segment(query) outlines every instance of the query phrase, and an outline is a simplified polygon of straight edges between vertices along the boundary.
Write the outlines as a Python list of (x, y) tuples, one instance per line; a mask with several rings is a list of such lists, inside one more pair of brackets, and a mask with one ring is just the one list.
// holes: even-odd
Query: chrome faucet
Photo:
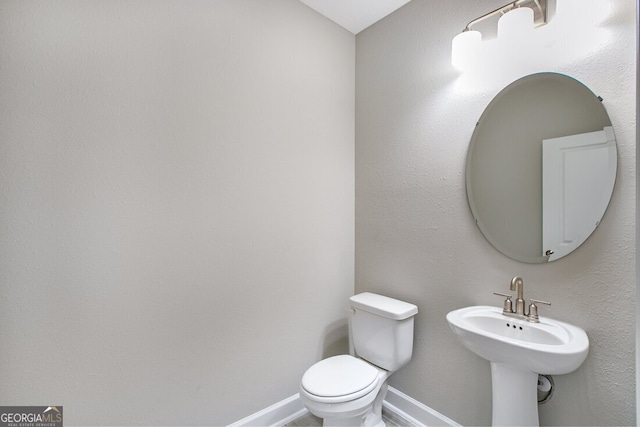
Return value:
[(528, 312), (525, 312), (524, 287), (523, 279), (517, 275), (510, 281), (510, 291), (517, 291), (517, 297), (515, 303), (515, 310), (513, 309), (513, 305), (511, 300), (512, 296), (494, 291), (494, 294), (506, 297), (503, 308), (503, 315), (513, 317), (522, 318), (531, 322), (539, 322), (538, 312), (536, 303), (550, 305), (550, 303), (541, 300), (531, 299)]
[(513, 291), (517, 290), (516, 306), (515, 310), (515, 314), (525, 316), (525, 302), (523, 298), (523, 280), (520, 276), (515, 276), (511, 281), (510, 286), (510, 290)]

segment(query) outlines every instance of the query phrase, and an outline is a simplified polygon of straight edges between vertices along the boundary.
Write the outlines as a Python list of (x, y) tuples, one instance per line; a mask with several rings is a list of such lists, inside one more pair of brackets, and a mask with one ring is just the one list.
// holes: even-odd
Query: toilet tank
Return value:
[(351, 336), (354, 348), (357, 356), (368, 361), (373, 364), (388, 371), (395, 371), (408, 363), (412, 356), (414, 328), (414, 317), (418, 310), (416, 305), (373, 293), (366, 292), (352, 296), (350, 300), (351, 308)]

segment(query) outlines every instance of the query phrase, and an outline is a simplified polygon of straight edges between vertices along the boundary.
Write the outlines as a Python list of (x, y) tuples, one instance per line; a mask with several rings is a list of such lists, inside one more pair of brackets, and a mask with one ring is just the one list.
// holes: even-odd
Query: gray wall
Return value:
[(303, 371), (337, 345), (332, 340), (343, 326), (345, 303), (354, 290), (354, 36), (295, 0), (135, 1), (54, 1), (0, 0), (0, 405), (63, 405), (67, 425), (218, 425), (230, 423), (296, 393)]
[[(525, 281), (525, 295), (553, 302), (540, 313), (584, 327), (591, 340), (590, 355), (576, 372), (556, 378), (556, 396), (539, 410), (542, 425), (635, 425), (634, 295), (635, 289), (635, 69), (635, 0), (588, 1), (590, 7), (578, 8), (575, 0), (559, 0), (555, 22), (537, 31), (540, 37), (552, 37), (540, 56), (529, 62), (510, 60), (462, 77), (450, 66), (450, 41), (469, 21), (504, 4), (498, 0), (466, 1), (462, 0), (440, 1), (414, 0), (400, 10), (356, 37), (356, 292), (375, 291), (418, 304), (414, 358), (410, 364), (392, 377), (391, 385), (465, 425), (485, 425), (491, 422), (491, 384), (489, 364), (461, 346), (444, 320), (448, 310), (475, 304), (501, 305), (501, 300), (492, 291), (507, 291), (510, 277), (521, 274)], [(516, 262), (495, 251), (475, 226), (466, 200), (464, 175), (467, 147), (475, 125), (487, 104), (502, 88), (523, 75), (543, 71), (556, 71), (576, 77), (603, 98), (618, 139), (619, 166), (614, 197), (601, 225), (582, 247), (567, 257), (550, 264), (533, 265)], [(596, 9), (602, 21), (597, 27), (589, 26), (579, 11)]]
[[(638, 355), (640, 351), (640, 292), (638, 292), (638, 277), (640, 277), (640, 255), (636, 249), (636, 298), (635, 302), (636, 308), (636, 397), (636, 420), (640, 418), (640, 359)], [(640, 125), (640, 46), (636, 43), (636, 148), (640, 139), (638, 132)], [(640, 181), (640, 176), (636, 173), (636, 242), (640, 241), (640, 229), (638, 228), (640, 223), (640, 201), (637, 196), (638, 188)], [(638, 0), (636, 6), (636, 33), (637, 39), (640, 39), (640, 0)], [(636, 149), (636, 172), (640, 163), (640, 154)]]

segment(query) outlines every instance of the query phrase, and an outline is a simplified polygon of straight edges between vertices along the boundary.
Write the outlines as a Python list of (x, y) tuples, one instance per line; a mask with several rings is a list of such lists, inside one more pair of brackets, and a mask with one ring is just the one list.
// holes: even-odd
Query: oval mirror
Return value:
[(570, 77), (555, 73), (540, 73), (521, 78), (503, 89), (487, 106), (475, 128), (469, 147), (466, 166), (466, 188), (471, 211), (481, 232), (494, 247), (510, 258), (527, 263), (540, 263), (552, 261), (567, 255), (580, 246), (598, 226), (612, 195), (617, 170), (617, 150), (611, 122), (601, 100), (582, 83)]

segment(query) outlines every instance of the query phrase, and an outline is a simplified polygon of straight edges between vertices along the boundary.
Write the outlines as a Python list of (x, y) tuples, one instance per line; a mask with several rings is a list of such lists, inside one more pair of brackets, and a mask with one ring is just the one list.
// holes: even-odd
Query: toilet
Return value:
[(407, 364), (412, 357), (413, 343), (414, 317), (418, 310), (416, 305), (373, 293), (365, 292), (350, 297), (349, 328), (353, 355), (338, 355), (320, 361), (309, 368), (302, 377), (300, 388), (300, 398), (310, 413), (323, 419), (323, 426), (366, 426), (385, 427), (382, 417), (382, 404), (387, 391), (387, 382), (391, 374)]

